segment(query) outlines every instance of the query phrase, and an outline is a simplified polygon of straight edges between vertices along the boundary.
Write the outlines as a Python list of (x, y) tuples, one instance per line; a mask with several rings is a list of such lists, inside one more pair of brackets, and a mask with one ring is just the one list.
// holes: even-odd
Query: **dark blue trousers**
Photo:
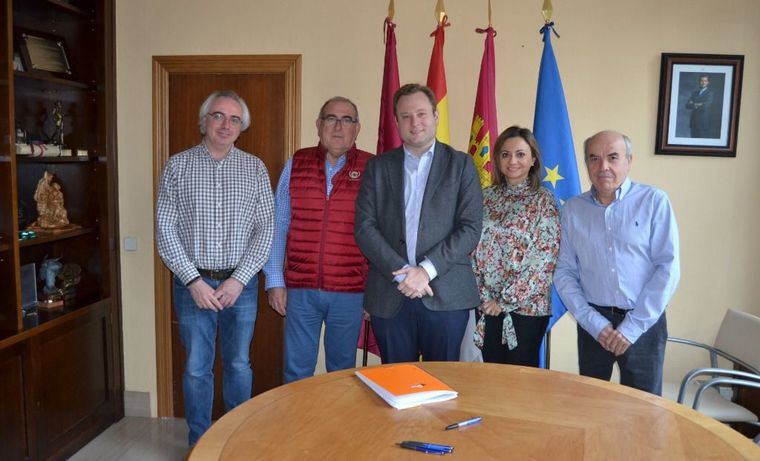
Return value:
[(375, 316), (371, 317), (372, 326), (381, 352), (382, 363), (414, 362), (418, 361), (421, 353), (424, 361), (458, 361), (459, 357), (461, 344), (469, 316), (469, 309), (450, 311), (432, 311), (426, 308), (421, 300), (407, 298), (398, 313), (393, 318), (387, 319)]
[[(620, 370), (620, 384), (635, 388), (660, 396), (662, 392), (662, 385), (663, 367), (667, 334), (667, 324), (665, 312), (659, 320), (648, 330), (619, 357), (607, 351), (589, 334), (579, 324), (578, 329), (578, 341), (579, 370), (581, 375), (606, 380), (610, 380), (614, 363), (617, 362)], [(625, 314), (618, 310), (614, 311), (603, 307), (594, 307), (599, 313), (612, 322), (612, 326), (616, 328), (625, 319)]]

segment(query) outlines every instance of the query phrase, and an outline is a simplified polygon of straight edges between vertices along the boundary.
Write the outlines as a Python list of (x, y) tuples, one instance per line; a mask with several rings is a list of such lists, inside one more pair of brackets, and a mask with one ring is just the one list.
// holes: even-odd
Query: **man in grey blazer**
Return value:
[(429, 88), (418, 84), (408, 84), (401, 87), (394, 96), (394, 111), (403, 146), (373, 158), (368, 162), (356, 204), (355, 237), (359, 247), (369, 261), (369, 272), (365, 290), (364, 309), (371, 314), (373, 327), (384, 363), (416, 361), (421, 353), (424, 360), (457, 360), (470, 309), (479, 305), (479, 296), (469, 257), (480, 237), (482, 222), (482, 193), (475, 167), (470, 156), (436, 140), (435, 135), (438, 118), (435, 96)]

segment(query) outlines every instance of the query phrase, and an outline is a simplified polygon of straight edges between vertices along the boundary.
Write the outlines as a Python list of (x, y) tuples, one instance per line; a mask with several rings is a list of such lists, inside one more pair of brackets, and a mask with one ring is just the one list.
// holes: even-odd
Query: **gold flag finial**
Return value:
[(551, 0), (544, 0), (542, 8), (542, 13), (546, 23), (550, 23), (553, 12), (553, 8), (552, 5)]
[(491, 27), (492, 25), (492, 13), (491, 0), (489, 0), (488, 3), (488, 26)]
[(395, 7), (394, 0), (390, 0), (389, 2), (388, 9), (388, 18), (392, 21), (394, 17), (395, 13)]
[(437, 0), (436, 9), (435, 7), (436, 18), (439, 24), (443, 24), (444, 20), (446, 16), (444, 3), (443, 0)]

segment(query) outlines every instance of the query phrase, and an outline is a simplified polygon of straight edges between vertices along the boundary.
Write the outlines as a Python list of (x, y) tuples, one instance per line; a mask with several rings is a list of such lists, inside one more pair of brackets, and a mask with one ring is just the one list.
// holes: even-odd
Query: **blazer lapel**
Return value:
[(393, 156), (391, 161), (387, 163), (387, 179), (390, 193), (386, 198), (392, 203), (396, 203), (397, 216), (398, 222), (401, 223), (401, 232), (403, 236), (405, 232), (405, 214), (404, 191), (404, 155), (403, 148), (399, 148), (381, 155)]
[(434, 195), (436, 190), (444, 176), (445, 172), (448, 168), (450, 160), (450, 154), (440, 141), (436, 140), (436, 144), (433, 159), (424, 194), (421, 213), (424, 213), (427, 206)]

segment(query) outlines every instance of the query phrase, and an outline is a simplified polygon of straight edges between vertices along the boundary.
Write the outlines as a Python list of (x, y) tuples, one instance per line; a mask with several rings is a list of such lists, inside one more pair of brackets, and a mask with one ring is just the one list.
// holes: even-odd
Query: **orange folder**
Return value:
[(400, 364), (383, 367), (375, 367), (362, 369), (355, 372), (356, 376), (389, 404), (397, 409), (409, 408), (425, 404), (444, 401), (456, 398), (458, 393), (444, 383), (433, 376), (412, 364)]

